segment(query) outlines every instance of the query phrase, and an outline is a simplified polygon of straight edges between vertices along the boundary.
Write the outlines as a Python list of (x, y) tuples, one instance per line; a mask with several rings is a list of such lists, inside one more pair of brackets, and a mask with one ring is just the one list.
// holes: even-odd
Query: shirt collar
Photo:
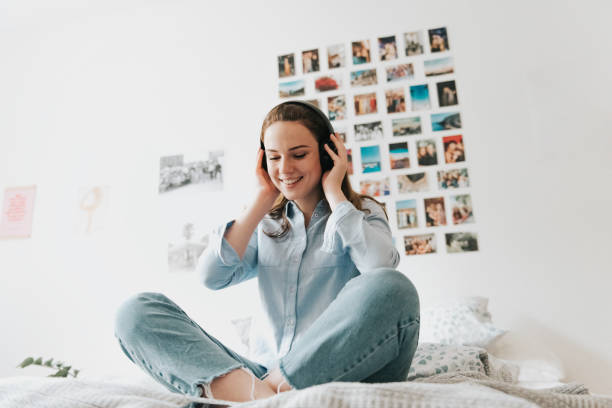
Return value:
[[(315, 207), (314, 213), (318, 214), (320, 216), (324, 216), (330, 212), (330, 208), (327, 200), (323, 198), (319, 201)], [(288, 218), (292, 218), (296, 215), (296, 210), (302, 212), (294, 201), (291, 200), (286, 203), (285, 212)]]

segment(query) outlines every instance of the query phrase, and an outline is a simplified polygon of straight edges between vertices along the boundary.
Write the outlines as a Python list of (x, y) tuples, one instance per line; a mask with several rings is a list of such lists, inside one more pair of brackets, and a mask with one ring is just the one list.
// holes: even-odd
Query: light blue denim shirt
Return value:
[(249, 358), (269, 368), (273, 368), (279, 359), (289, 351), (293, 342), (313, 323), (336, 297), (339, 292), (350, 279), (379, 267), (397, 268), (400, 256), (392, 241), (391, 230), (382, 208), (370, 199), (364, 199), (362, 206), (371, 212), (358, 211), (348, 200), (338, 204), (332, 213), (325, 199), (318, 203), (306, 229), (303, 213), (292, 200), (286, 204), (286, 212), (291, 228), (285, 237), (277, 239), (266, 236), (263, 231), (277, 231), (282, 223), (266, 216), (259, 224), (251, 237), (242, 261), (223, 235), (234, 221), (221, 225), (212, 233), (208, 248), (203, 252), (198, 261), (197, 270), (205, 286), (212, 289), (220, 289), (253, 278), (257, 276), (261, 303), (265, 312), (264, 321), (257, 321), (252, 331)]

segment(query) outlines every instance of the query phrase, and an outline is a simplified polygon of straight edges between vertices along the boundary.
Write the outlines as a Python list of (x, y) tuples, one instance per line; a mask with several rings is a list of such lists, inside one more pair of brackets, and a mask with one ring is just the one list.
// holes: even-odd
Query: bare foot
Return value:
[[(234, 370), (223, 376), (215, 378), (210, 385), (213, 399), (216, 399), (235, 402), (244, 402), (252, 400), (251, 392), (254, 384), (254, 399), (263, 399), (276, 395), (276, 390), (271, 388), (268, 384), (240, 368)], [(205, 397), (212, 397), (208, 395), (202, 395)]]
[[(279, 390), (279, 392), (283, 392), (288, 391), (293, 389), (287, 382), (285, 378), (282, 374), (279, 368), (275, 368), (277, 369), (272, 370), (268, 376), (262, 381), (266, 383), (273, 389), (275, 393)], [(280, 389), (278, 388), (280, 384)]]

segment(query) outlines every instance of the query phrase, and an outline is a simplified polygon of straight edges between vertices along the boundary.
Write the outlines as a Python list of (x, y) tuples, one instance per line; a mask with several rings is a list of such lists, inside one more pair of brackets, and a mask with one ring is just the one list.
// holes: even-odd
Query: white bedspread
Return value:
[[(596, 398), (586, 395), (572, 395), (558, 394), (552, 399), (541, 400), (554, 405), (536, 404), (508, 392), (461, 379), (455, 383), (450, 383), (444, 378), (439, 378), (437, 382), (408, 382), (381, 384), (331, 383), (281, 394), (269, 399), (239, 405), (246, 408), (299, 408), (303, 407), (364, 408), (410, 407), (419, 408), (473, 407), (528, 408), (540, 406), (556, 406), (560, 402), (569, 407), (612, 407), (612, 399)], [(0, 379), (0, 408), (20, 408), (24, 407), (43, 408), (59, 407), (72, 408), (181, 408), (189, 406), (190, 401), (213, 402), (197, 398), (191, 399), (182, 395), (170, 393), (161, 386), (126, 383), (117, 380), (107, 381), (65, 378), (29, 377), (12, 377)], [(517, 387), (511, 384), (506, 387)]]

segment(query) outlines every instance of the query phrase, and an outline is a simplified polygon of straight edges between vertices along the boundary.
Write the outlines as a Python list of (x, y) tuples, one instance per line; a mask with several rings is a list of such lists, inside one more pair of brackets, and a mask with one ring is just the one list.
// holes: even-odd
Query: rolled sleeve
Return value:
[(233, 224), (233, 220), (216, 228), (211, 232), (209, 245), (203, 252), (198, 260), (197, 271), (203, 284), (210, 289), (219, 289), (233, 285), (256, 276), (257, 268), (257, 229), (253, 232), (242, 260), (234, 249), (224, 237), (225, 233)]
[(337, 205), (328, 220), (324, 234), (323, 251), (334, 254), (348, 251), (351, 258), (357, 268), (363, 273), (376, 268), (385, 267), (395, 268), (399, 263), (399, 253), (393, 244), (391, 230), (383, 210), (378, 204), (368, 199), (363, 199), (363, 208), (371, 211), (369, 213), (357, 210), (351, 202), (345, 201)]

